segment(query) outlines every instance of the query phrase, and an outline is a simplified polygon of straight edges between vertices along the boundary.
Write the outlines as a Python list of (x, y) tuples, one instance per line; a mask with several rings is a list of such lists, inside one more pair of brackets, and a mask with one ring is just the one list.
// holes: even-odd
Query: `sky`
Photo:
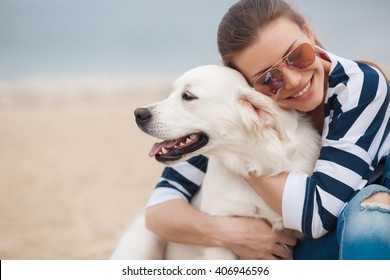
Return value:
[[(51, 75), (82, 75), (136, 73), (172, 73), (181, 72), (202, 64), (219, 64), (220, 60), (216, 44), (216, 35), (218, 24), (225, 12), (237, 0), (199, 0), (195, 1), (181, 0), (148, 0), (144, 1), (128, 0), (0, 0), (0, 79), (10, 79), (28, 76)], [(294, 6), (302, 12), (312, 26), (316, 35), (328, 50), (338, 55), (356, 59), (366, 59), (374, 61), (386, 69), (390, 69), (390, 38), (388, 29), (390, 25), (390, 0), (364, 0), (291, 0)]]

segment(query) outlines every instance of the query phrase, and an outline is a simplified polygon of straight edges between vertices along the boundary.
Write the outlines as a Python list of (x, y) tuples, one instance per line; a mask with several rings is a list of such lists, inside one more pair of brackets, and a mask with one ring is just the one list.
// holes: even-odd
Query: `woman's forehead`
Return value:
[(298, 42), (303, 42), (308, 41), (308, 36), (296, 23), (284, 18), (280, 18), (270, 23), (258, 32), (258, 37), (256, 41), (241, 52), (235, 55), (233, 61), (236, 66), (244, 75), (249, 80), (251, 80), (255, 74), (266, 70), (277, 62)]

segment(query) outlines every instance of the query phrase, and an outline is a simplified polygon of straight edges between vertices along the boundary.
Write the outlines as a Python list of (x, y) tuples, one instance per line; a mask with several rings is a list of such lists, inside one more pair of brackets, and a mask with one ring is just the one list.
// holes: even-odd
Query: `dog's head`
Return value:
[(149, 155), (166, 164), (185, 159), (200, 153), (219, 156), (223, 158), (233, 154), (240, 157), (244, 146), (253, 146), (266, 141), (274, 141), (274, 138), (282, 141), (288, 138), (288, 134), (282, 127), (287, 126), (297, 126), (292, 118), (288, 124), (282, 125), (280, 118), (286, 111), (279, 108), (273, 100), (250, 87), (244, 77), (238, 71), (222, 66), (211, 65), (195, 68), (185, 73), (174, 83), (173, 90), (169, 97), (164, 101), (134, 110), (137, 124), (141, 130), (150, 135), (165, 140), (160, 143), (156, 143), (152, 148)]

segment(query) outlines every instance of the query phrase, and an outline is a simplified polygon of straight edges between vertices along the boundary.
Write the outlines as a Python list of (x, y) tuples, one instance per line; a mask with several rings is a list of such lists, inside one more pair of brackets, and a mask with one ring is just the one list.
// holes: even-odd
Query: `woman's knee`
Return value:
[(362, 207), (372, 208), (376, 208), (381, 209), (386, 212), (390, 210), (390, 193), (385, 191), (379, 191), (374, 193), (365, 199), (361, 204)]
[(341, 232), (344, 237), (353, 235), (356, 238), (364, 238), (365, 235), (372, 237), (376, 235), (382, 236), (384, 231), (388, 237), (388, 232), (390, 228), (390, 190), (380, 185), (370, 185), (361, 190), (347, 205), (340, 216), (338, 227), (339, 235)]
[(344, 232), (350, 230), (356, 233), (364, 234), (364, 232), (368, 233), (377, 230), (384, 230), (388, 231), (390, 228), (390, 190), (380, 185), (370, 185), (361, 190), (347, 205), (340, 216), (339, 223), (339, 228), (344, 228)]
[(371, 185), (360, 191), (350, 202), (343, 211), (340, 216), (338, 227), (338, 238), (340, 245), (340, 254), (341, 258), (362, 258), (375, 259), (390, 258), (390, 237), (389, 233), (390, 225), (390, 190), (380, 185)]

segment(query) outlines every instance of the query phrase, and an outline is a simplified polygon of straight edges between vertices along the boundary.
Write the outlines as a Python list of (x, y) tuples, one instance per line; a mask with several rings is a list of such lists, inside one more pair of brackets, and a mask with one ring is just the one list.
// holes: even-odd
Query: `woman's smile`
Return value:
[(296, 99), (294, 100), (299, 100), (306, 96), (306, 95), (308, 92), (310, 88), (311, 84), (311, 79), (302, 90), (290, 97), (291, 98)]
[(315, 83), (311, 82), (313, 81), (313, 76), (306, 84), (302, 86), (300, 90), (296, 93), (286, 99), (297, 101), (301, 101), (309, 97), (313, 91), (314, 87), (315, 86), (311, 86)]

